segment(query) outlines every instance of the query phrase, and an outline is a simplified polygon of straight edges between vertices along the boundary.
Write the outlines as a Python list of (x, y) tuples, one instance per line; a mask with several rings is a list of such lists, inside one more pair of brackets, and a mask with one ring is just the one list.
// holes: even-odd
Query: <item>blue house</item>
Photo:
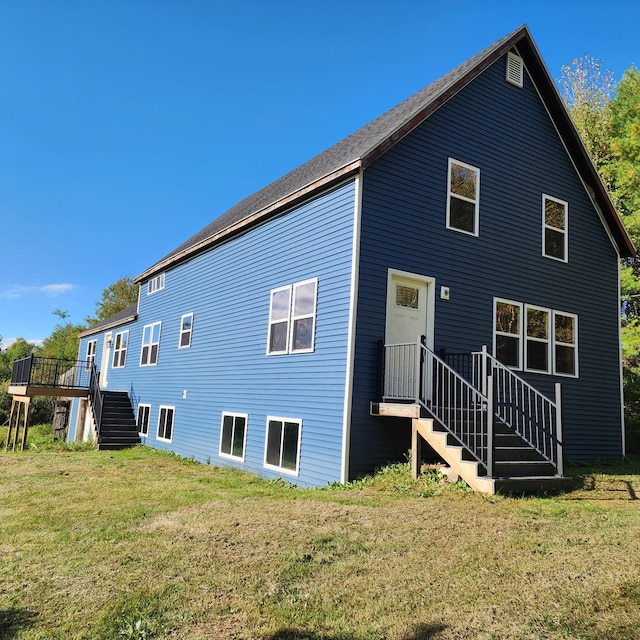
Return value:
[[(345, 482), (413, 449), (414, 471), (419, 471), (420, 447), (427, 443), (476, 489), (491, 492), (563, 479), (563, 459), (618, 458), (624, 454), (618, 275), (619, 258), (634, 254), (633, 246), (572, 123), (527, 28), (521, 27), (353, 134), (260, 191), (243, 200), (138, 276), (139, 304), (82, 333), (79, 358), (99, 372), (99, 407), (121, 400), (120, 418), (144, 444), (212, 464), (230, 466), (308, 486)], [(96, 396), (74, 400), (68, 437), (106, 439), (108, 426), (97, 424)]]

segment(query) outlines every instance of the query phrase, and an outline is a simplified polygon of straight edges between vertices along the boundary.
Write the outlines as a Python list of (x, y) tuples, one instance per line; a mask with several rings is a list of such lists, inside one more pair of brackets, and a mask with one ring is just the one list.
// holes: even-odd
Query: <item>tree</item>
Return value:
[[(567, 107), (604, 181), (636, 247), (640, 247), (640, 72), (633, 66), (628, 69), (617, 87), (613, 86), (611, 72), (602, 70), (602, 63), (586, 56), (563, 68), (563, 77), (560, 82)], [(636, 255), (621, 262), (621, 331), (624, 383), (625, 409), (629, 450), (640, 448), (640, 257)]]
[(602, 60), (592, 58), (586, 53), (580, 58), (574, 59), (570, 65), (562, 65), (560, 83), (562, 96), (573, 120), (596, 166), (600, 170), (610, 159), (610, 140), (611, 130), (610, 107), (615, 94), (614, 76), (612, 71), (604, 69)]
[(74, 324), (70, 321), (63, 324), (57, 324), (52, 332), (48, 337), (44, 339), (42, 346), (37, 349), (36, 353), (40, 356), (59, 359), (74, 360), (78, 359), (79, 337), (79, 333), (83, 331), (86, 327), (81, 324)]
[(104, 320), (125, 309), (131, 305), (137, 303), (138, 297), (138, 285), (134, 284), (130, 277), (125, 276), (103, 290), (100, 300), (95, 305), (95, 317), (87, 317), (85, 321), (90, 327)]

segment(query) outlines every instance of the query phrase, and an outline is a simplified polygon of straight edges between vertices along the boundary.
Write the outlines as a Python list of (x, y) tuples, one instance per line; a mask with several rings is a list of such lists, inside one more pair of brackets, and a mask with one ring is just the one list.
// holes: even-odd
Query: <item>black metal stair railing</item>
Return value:
[(99, 373), (96, 368), (94, 362), (90, 362), (90, 366), (89, 401), (93, 412), (96, 434), (99, 438), (102, 421), (102, 416), (104, 401), (104, 395), (100, 387), (99, 380)]

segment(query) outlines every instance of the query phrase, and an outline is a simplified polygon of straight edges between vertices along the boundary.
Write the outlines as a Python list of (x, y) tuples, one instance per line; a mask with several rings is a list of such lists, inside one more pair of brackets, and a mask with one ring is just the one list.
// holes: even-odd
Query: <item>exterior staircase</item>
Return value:
[(558, 475), (554, 466), (506, 425), (499, 421), (494, 427), (494, 454), (493, 475), (489, 476), (485, 465), (474, 459), (453, 435), (431, 418), (414, 418), (411, 423), (414, 432), (413, 443), (414, 476), (418, 475), (418, 466), (421, 459), (418, 435), (425, 440), (456, 474), (463, 479), (473, 489), (484, 493), (495, 494), (553, 493), (569, 489), (571, 485), (571, 478)]
[(556, 400), (550, 400), (490, 355), (486, 348), (458, 359), (451, 366), (426, 347), (423, 335), (416, 343), (384, 346), (382, 402), (371, 402), (371, 415), (411, 418), (413, 474), (416, 478), (420, 471), (422, 440), (426, 441), (454, 472), (476, 490), (487, 493), (520, 493), (557, 492), (570, 488), (572, 480), (563, 474), (562, 409), (560, 384), (556, 384)]
[(134, 446), (140, 443), (137, 426), (129, 396), (126, 392), (102, 391), (102, 412), (96, 447), (100, 450), (116, 450)]

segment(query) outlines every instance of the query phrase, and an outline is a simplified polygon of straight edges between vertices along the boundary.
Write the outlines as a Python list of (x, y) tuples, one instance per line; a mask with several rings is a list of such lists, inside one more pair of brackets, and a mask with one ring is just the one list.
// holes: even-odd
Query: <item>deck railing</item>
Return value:
[(13, 361), (11, 381), (11, 386), (28, 386), (67, 389), (88, 389), (90, 381), (90, 362), (86, 361), (51, 358), (32, 355)]

